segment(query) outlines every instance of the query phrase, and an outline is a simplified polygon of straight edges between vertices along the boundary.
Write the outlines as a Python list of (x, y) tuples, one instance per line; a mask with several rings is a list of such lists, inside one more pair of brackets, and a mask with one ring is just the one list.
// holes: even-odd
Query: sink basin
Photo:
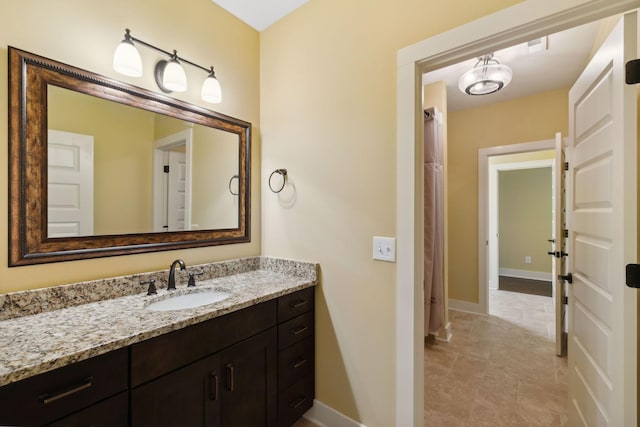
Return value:
[(149, 304), (145, 309), (152, 311), (165, 311), (180, 310), (194, 308), (210, 304), (221, 301), (231, 296), (231, 293), (223, 291), (207, 291), (203, 292), (195, 292), (171, 297)]

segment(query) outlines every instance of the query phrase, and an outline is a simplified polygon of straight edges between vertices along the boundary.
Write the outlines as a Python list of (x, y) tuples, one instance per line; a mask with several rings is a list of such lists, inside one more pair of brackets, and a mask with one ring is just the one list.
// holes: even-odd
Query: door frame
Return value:
[(193, 137), (193, 129), (186, 129), (155, 141), (152, 146), (153, 152), (153, 216), (152, 220), (154, 232), (160, 232), (167, 231), (163, 228), (164, 224), (162, 212), (167, 191), (167, 183), (166, 176), (163, 170), (165, 163), (164, 153), (170, 149), (184, 145), (185, 147), (185, 160), (187, 172), (185, 187), (185, 230), (190, 229), (191, 217), (191, 199), (192, 187), (191, 183), (192, 165)]
[(550, 2), (546, 0), (527, 0), (515, 5), (399, 50), (397, 56), (396, 211), (397, 256), (396, 277), (396, 381), (395, 396), (396, 425), (406, 427), (424, 425), (424, 332), (423, 320), (424, 316), (421, 261), (423, 257), (423, 243), (422, 156), (422, 86), (421, 77), (423, 73), (471, 58), (488, 51), (492, 51), (595, 20), (640, 7), (640, 0), (566, 0), (562, 2)]
[[(479, 264), (478, 273), (479, 301), (477, 307), (477, 312), (483, 314), (489, 314), (489, 290), (490, 254), (486, 244), (491, 238), (489, 231), (490, 211), (497, 208), (489, 203), (490, 188), (489, 188), (491, 168), (489, 164), (490, 157), (550, 150), (555, 150), (555, 139), (546, 140), (485, 148), (478, 150), (478, 260)], [(547, 161), (521, 162), (527, 166), (521, 168), (548, 167), (553, 167), (553, 158)], [(506, 163), (495, 166), (495, 174), (499, 170), (513, 170), (517, 167), (509, 167)]]

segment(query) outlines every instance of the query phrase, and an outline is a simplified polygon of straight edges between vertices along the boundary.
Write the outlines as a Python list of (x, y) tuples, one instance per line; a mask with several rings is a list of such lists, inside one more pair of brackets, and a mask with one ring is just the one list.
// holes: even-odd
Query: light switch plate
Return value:
[(373, 259), (378, 260), (390, 262), (396, 262), (396, 239), (391, 237), (385, 237), (373, 236)]

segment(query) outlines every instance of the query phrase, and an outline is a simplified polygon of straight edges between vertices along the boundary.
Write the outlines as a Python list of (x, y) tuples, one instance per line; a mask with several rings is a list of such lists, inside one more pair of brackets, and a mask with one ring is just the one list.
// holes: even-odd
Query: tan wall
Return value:
[[(233, 228), (238, 227), (238, 208), (239, 196), (232, 195), (229, 189), (229, 182), (231, 177), (239, 173), (239, 140), (237, 135), (214, 130), (200, 126), (195, 126), (193, 135), (194, 143), (192, 160), (193, 164), (192, 185), (192, 224), (197, 224), (199, 229)], [(237, 178), (233, 184), (237, 189)]]
[[(482, 148), (550, 139), (558, 132), (567, 135), (568, 119), (568, 89), (562, 89), (512, 101), (504, 102), (481, 108), (450, 112), (448, 118), (448, 187), (449, 255), (457, 260), (456, 266), (449, 264), (449, 297), (455, 299), (474, 303), (478, 303), (478, 251), (477, 247), (478, 235), (478, 184), (477, 180), (478, 149)], [(466, 268), (457, 268), (462, 264)]]
[[(551, 266), (552, 258), (546, 253), (552, 248), (548, 240), (552, 235), (552, 180), (551, 167), (543, 168), (500, 171), (499, 176), (498, 192), (499, 210), (499, 268), (551, 273)], [(531, 264), (525, 264), (525, 256), (531, 257)]]
[(94, 136), (94, 235), (150, 232), (153, 228), (151, 210), (152, 188), (152, 155), (151, 146), (153, 139), (154, 113), (104, 100), (69, 90), (55, 88), (48, 91), (48, 124), (50, 129)]
[[(224, 102), (213, 107), (199, 100), (199, 87), (205, 75), (185, 65), (190, 85), (189, 91), (176, 97), (254, 123), (252, 166), (253, 178), (252, 207), (252, 243), (98, 259), (16, 268), (7, 268), (7, 174), (0, 175), (0, 235), (5, 236), (0, 242), (0, 293), (152, 270), (165, 269), (174, 258), (183, 258), (188, 265), (205, 262), (260, 254), (261, 248), (259, 110), (259, 33), (208, 0), (192, 0), (187, 4), (166, 0), (113, 1), (101, 5), (79, 0), (45, 2), (33, 0), (3, 0), (0, 30), (0, 117), (7, 118), (7, 45), (16, 47), (159, 92), (153, 78), (153, 65), (159, 57), (153, 51), (140, 47), (146, 76), (137, 79), (118, 75), (112, 68), (113, 51), (123, 37), (125, 27), (131, 28), (133, 35), (168, 50), (177, 49), (181, 55), (197, 63), (214, 65), (223, 89)], [(6, 123), (0, 135), (0, 146), (7, 147)], [(7, 149), (0, 151), (0, 164), (7, 168)]]
[(296, 192), (295, 203), (271, 193), (265, 184), (263, 191), (263, 251), (267, 255), (320, 261), (322, 272), (322, 284), (317, 294), (317, 347), (316, 390), (318, 399), (369, 427), (395, 425), (395, 264), (372, 261), (372, 235), (394, 236), (396, 228), (396, 56), (399, 49), (518, 2), (513, 0), (489, 0), (470, 4), (468, 0), (441, 2), (382, 0), (312, 0), (261, 34), (261, 117), (263, 144), (263, 181), (275, 168), (286, 168)]

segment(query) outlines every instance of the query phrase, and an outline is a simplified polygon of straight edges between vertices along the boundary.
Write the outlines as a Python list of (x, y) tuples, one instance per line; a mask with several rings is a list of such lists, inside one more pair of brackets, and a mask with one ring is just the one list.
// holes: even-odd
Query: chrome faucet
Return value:
[(185, 264), (183, 260), (179, 259), (173, 261), (170, 267), (168, 281), (168, 285), (167, 289), (169, 290), (176, 289), (175, 282), (175, 268), (177, 264), (180, 266), (180, 270), (185, 270)]

